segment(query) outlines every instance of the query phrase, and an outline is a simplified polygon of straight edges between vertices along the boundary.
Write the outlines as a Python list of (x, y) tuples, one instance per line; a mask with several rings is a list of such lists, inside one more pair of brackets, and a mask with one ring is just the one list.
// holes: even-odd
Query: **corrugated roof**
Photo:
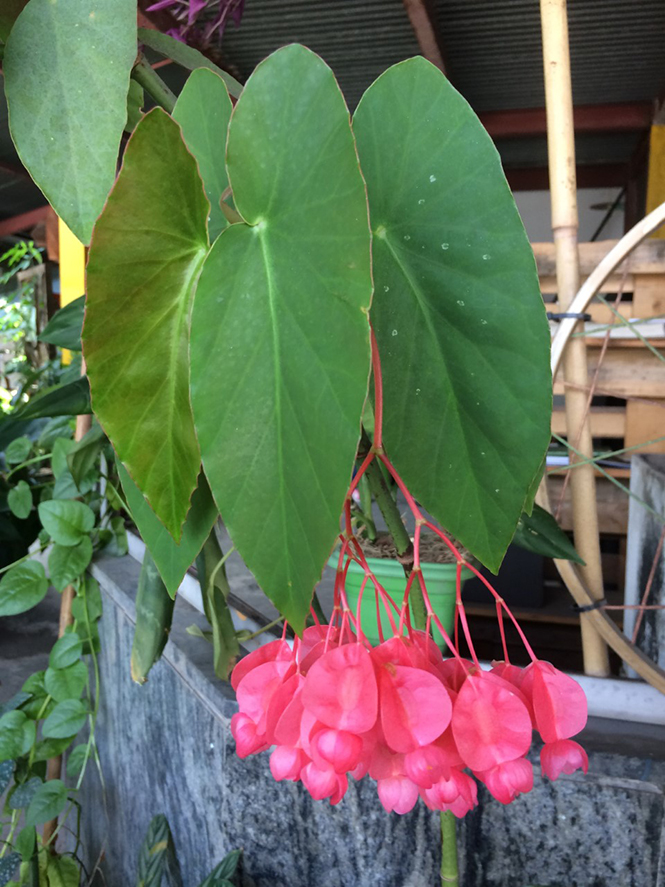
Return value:
[[(544, 92), (539, 4), (534, 0), (436, 0), (435, 13), (451, 79), (477, 111), (544, 106)], [(568, 9), (574, 103), (579, 104), (598, 104), (655, 99), (665, 85), (665, 3), (661, 0), (569, 0)]]
[[(320, 54), (334, 70), (352, 111), (364, 91), (387, 67), (419, 53), (419, 46), (401, 0), (246, 0), (245, 13), (239, 30), (230, 24), (224, 37), (223, 53), (234, 73), (244, 81), (259, 62), (277, 48), (291, 42), (301, 42)], [(431, 0), (450, 79), (478, 112), (544, 106), (539, 4), (536, 0)], [(568, 0), (574, 98), (576, 105), (648, 101), (662, 95), (665, 81), (665, 0)], [(579, 135), (578, 160), (583, 163), (623, 163), (630, 158), (640, 134)], [(0, 219), (26, 211), (45, 201), (31, 181), (0, 171)], [(545, 138), (503, 139), (498, 144), (506, 167), (544, 166), (546, 162)], [(4, 96), (0, 100), (0, 162), (19, 164), (9, 137)], [(182, 80), (182, 71), (166, 68), (160, 71), (175, 89)]]

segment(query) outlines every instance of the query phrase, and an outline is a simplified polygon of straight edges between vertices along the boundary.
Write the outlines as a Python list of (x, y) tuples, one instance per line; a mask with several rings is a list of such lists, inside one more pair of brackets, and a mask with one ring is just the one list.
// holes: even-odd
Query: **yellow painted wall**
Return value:
[[(651, 128), (650, 139), (646, 210), (650, 212), (665, 202), (665, 124), (654, 124)], [(653, 233), (652, 237), (665, 239), (665, 224)]]
[[(62, 307), (85, 294), (85, 247), (71, 231), (62, 220), (58, 218), (59, 254), (60, 289), (60, 306)], [(63, 349), (63, 363), (67, 364), (71, 362), (71, 353)]]

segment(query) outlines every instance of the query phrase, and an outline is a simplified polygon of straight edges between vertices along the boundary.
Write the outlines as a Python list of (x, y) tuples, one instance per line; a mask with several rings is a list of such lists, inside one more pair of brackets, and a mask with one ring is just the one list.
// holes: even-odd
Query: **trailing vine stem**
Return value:
[(157, 105), (164, 109), (167, 113), (171, 114), (175, 106), (176, 96), (153, 69), (143, 55), (139, 55), (138, 60), (131, 73), (131, 77), (147, 92)]

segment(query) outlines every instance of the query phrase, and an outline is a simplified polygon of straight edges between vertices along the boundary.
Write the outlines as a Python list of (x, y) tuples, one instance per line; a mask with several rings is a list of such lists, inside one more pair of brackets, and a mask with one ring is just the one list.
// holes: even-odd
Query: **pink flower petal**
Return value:
[(355, 643), (331, 649), (313, 664), (306, 677), (302, 692), (304, 707), (326, 726), (355, 733), (363, 733), (371, 729), (376, 721), (378, 710), (378, 693), (376, 679), (370, 655), (363, 646)]
[(255, 723), (248, 715), (238, 712), (231, 719), (231, 732), (236, 744), (236, 752), (240, 758), (245, 758), (250, 755), (267, 749), (270, 746), (264, 741), (264, 737), (258, 734)]
[(449, 694), (440, 679), (426, 671), (410, 667), (385, 665), (379, 671), (381, 723), (387, 744), (395, 751), (405, 753), (432, 742), (443, 733), (450, 722), (452, 711), (452, 705)]
[(310, 762), (303, 769), (301, 773), (301, 779), (303, 784), (314, 800), (322, 800), (331, 796), (338, 790), (339, 784), (337, 775), (332, 768), (324, 770), (317, 768), (315, 764)]
[(510, 685), (497, 677), (489, 681), (483, 671), (468, 676), (460, 690), (454, 706), (452, 721), (453, 734), (457, 748), (466, 765), (474, 771), (485, 771), (498, 764), (521, 757), (527, 752), (531, 741), (532, 731), (531, 719), (524, 703), (509, 689)]
[(418, 789), (407, 777), (391, 777), (393, 778), (380, 779), (377, 784), (379, 798), (386, 812), (395, 812), (399, 814), (405, 814), (412, 810), (418, 798)]
[(571, 774), (581, 768), (586, 775), (588, 771), (588, 757), (584, 749), (577, 743), (568, 739), (564, 739), (550, 743), (546, 743), (541, 751), (541, 766), (543, 775), (555, 781), (562, 773)]
[(282, 660), (291, 660), (293, 657), (293, 653), (287, 642), (282, 640), (276, 640), (260, 647), (239, 661), (232, 671), (231, 678), (231, 684), (234, 690), (237, 690), (239, 684), (244, 677), (253, 669), (269, 661)]
[(482, 773), (475, 771), (474, 775), (484, 783), (495, 799), (504, 804), (510, 803), (521, 793), (529, 792), (533, 787), (533, 766), (523, 758), (518, 759), (498, 765)]
[(340, 731), (333, 729), (323, 729), (315, 734), (312, 741), (312, 749), (315, 754), (313, 760), (317, 765), (332, 766), (337, 774), (342, 774), (353, 770), (360, 763), (363, 747), (363, 742), (360, 736), (346, 731)]
[(258, 666), (245, 675), (237, 687), (236, 694), (240, 711), (248, 715), (255, 721), (260, 732), (264, 731), (268, 705), (273, 694), (281, 684), (285, 675), (293, 665), (288, 661), (270, 661)]
[(286, 746), (276, 746), (273, 751), (270, 758), (270, 769), (274, 779), (277, 781), (285, 780), (292, 781), (297, 781), (304, 766), (309, 762), (302, 749)]
[(568, 738), (575, 735), (583, 729), (587, 721), (587, 702), (584, 692), (574, 679), (559, 671), (549, 663), (535, 662), (528, 668), (523, 684), (524, 689), (531, 687), (531, 695), (536, 725), (541, 736), (546, 743)]

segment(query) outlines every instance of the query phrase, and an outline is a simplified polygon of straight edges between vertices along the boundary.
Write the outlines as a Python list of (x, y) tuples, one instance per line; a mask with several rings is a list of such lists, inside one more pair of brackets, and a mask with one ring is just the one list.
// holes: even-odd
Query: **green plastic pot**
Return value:
[[(454, 622), (456, 591), (456, 563), (422, 563), (421, 567), (432, 607), (448, 634), (452, 634)], [(367, 563), (381, 585), (399, 607), (406, 587), (406, 579), (402, 565), (397, 560), (367, 557)], [(378, 628), (374, 585), (368, 582), (363, 593), (361, 605), (361, 620), (363, 632), (373, 645), (380, 643)], [(355, 562), (350, 563), (346, 578), (345, 591), (351, 610), (356, 613), (359, 592), (365, 575), (361, 566)], [(384, 637), (388, 637), (393, 633), (383, 604), (380, 604), (381, 621)], [(474, 575), (466, 566), (462, 568), (462, 582)], [(440, 648), (446, 646), (436, 628), (432, 628)], [(335, 554), (329, 559), (329, 565), (336, 569), (339, 557)]]

